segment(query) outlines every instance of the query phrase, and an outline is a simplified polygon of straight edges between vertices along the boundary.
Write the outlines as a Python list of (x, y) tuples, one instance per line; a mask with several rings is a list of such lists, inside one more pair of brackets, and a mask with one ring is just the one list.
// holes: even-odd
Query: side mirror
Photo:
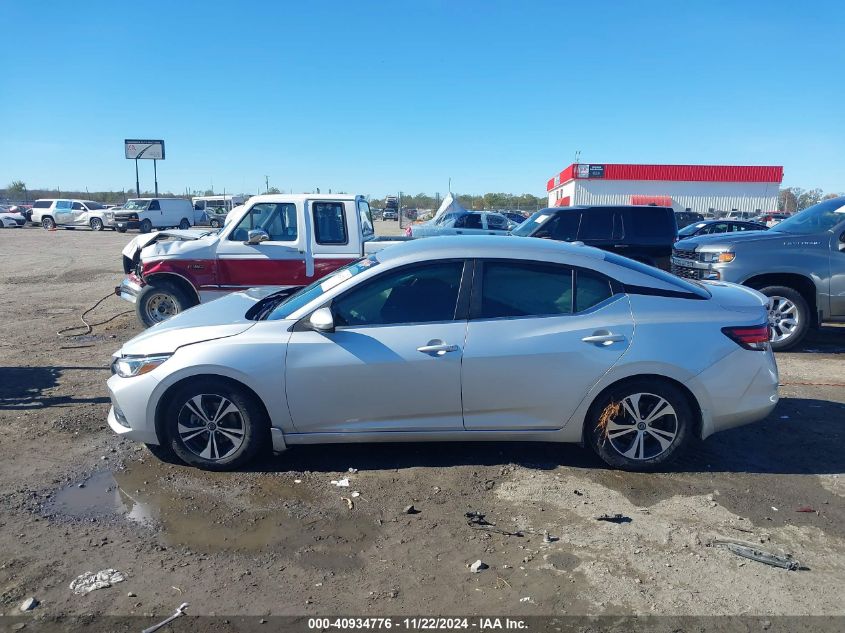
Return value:
[(309, 316), (308, 323), (310, 328), (317, 332), (330, 333), (335, 331), (335, 326), (333, 316), (330, 308), (326, 307), (318, 309)]
[(254, 230), (250, 230), (248, 233), (248, 238), (244, 243), (248, 245), (256, 245), (269, 240), (269, 236), (266, 231), (259, 229)]
[(839, 238), (839, 242), (838, 249), (841, 252), (845, 252), (845, 231), (844, 231), (840, 234)]

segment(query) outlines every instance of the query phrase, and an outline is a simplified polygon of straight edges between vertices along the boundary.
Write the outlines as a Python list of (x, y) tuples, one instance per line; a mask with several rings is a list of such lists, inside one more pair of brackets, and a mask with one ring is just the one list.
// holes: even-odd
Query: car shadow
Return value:
[[(725, 472), (771, 474), (836, 474), (845, 472), (845, 405), (829, 401), (799, 398), (782, 398), (774, 413), (762, 422), (720, 432), (703, 441), (696, 441), (682, 457), (663, 468), (661, 472)], [(341, 444), (305, 445), (291, 447), (280, 455), (262, 458), (247, 469), (262, 472), (306, 471), (341, 472), (351, 468), (362, 470), (391, 470), (423, 467), (484, 466), (514, 464), (540, 470), (551, 470), (561, 466), (579, 469), (610, 469), (589, 448), (571, 444), (523, 442), (349, 443)]]
[(804, 340), (796, 347), (790, 350), (783, 352), (778, 352), (778, 354), (811, 353), (834, 354), (841, 354), (845, 353), (845, 325), (830, 325), (815, 329), (811, 329), (807, 334)]
[(44, 393), (57, 387), (63, 371), (70, 370), (78, 370), (107, 372), (109, 368), (80, 366), (14, 367), (0, 366), (0, 410), (33, 410), (66, 405), (90, 403), (109, 403), (109, 398), (104, 396), (80, 398), (69, 395), (48, 395)]

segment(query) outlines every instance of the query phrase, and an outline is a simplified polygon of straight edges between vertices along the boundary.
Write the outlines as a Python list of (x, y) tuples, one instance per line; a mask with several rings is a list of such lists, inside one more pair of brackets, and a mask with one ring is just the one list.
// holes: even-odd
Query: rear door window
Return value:
[(575, 312), (582, 312), (589, 309), (607, 299), (611, 297), (613, 293), (609, 280), (602, 276), (593, 272), (581, 269), (576, 270), (576, 283)]
[(584, 211), (582, 214), (581, 224), (579, 232), (579, 240), (585, 241), (608, 240), (612, 239), (613, 229), (613, 208), (595, 208)]
[(482, 229), (481, 215), (477, 213), (470, 213), (457, 218), (454, 225), (455, 228)]
[(573, 269), (557, 264), (526, 262), (500, 262), (490, 261), (483, 264), (480, 304), (474, 311), (477, 318), (490, 318), (543, 316), (571, 314), (573, 306)]

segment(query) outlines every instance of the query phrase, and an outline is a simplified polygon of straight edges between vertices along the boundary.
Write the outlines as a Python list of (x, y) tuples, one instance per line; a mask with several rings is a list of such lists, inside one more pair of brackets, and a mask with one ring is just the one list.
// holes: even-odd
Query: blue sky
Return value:
[[(255, 192), (265, 181), (283, 190), (310, 191), (316, 187), (380, 196), (397, 190), (445, 194), (450, 176), (459, 193), (495, 191), (545, 193), (545, 181), (581, 153), (581, 162), (783, 164), (786, 185), (845, 191), (845, 48), (842, 44), (845, 2), (540, 2), (406, 1), (382, 2), (157, 2), (0, 0), (5, 27), (0, 61), (0, 186), (19, 178), (32, 187), (109, 189), (135, 186), (133, 162), (123, 159), (123, 138), (165, 138), (168, 158), (158, 166), (161, 190), (206, 189)], [(152, 165), (142, 163), (142, 187), (152, 188)]]

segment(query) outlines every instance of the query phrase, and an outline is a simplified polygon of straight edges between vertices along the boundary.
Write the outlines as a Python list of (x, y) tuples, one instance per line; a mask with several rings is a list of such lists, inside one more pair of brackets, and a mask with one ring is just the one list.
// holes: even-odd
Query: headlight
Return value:
[(124, 378), (142, 375), (153, 370), (167, 360), (172, 354), (129, 357), (122, 357), (116, 360), (114, 364), (115, 373)]
[(733, 261), (735, 257), (735, 254), (731, 252), (705, 252), (700, 255), (700, 261), (707, 263), (728, 263)]

